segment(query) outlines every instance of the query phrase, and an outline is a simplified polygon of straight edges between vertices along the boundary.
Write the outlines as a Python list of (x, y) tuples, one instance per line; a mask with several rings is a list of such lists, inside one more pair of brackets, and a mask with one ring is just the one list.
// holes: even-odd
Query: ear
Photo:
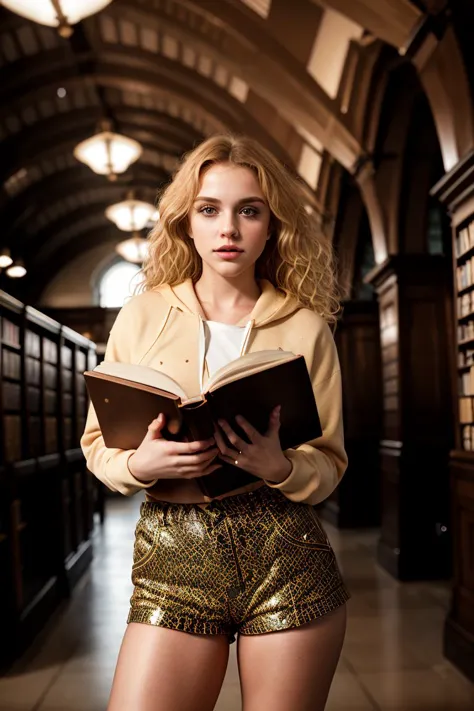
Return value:
[(274, 228), (275, 226), (273, 216), (271, 214), (268, 226), (267, 235), (267, 241), (271, 238), (274, 232)]

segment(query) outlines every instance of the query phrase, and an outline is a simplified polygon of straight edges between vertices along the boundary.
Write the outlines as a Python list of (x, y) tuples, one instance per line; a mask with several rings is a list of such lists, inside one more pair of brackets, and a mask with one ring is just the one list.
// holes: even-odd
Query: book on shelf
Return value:
[(474, 221), (471, 221), (469, 224), (459, 230), (456, 237), (455, 248), (456, 257), (458, 258), (461, 257), (474, 246)]
[(474, 321), (469, 321), (466, 323), (460, 324), (458, 327), (458, 341), (462, 343), (462, 342), (474, 339)]
[(461, 395), (459, 399), (459, 418), (460, 424), (469, 424), (474, 423), (473, 400), (472, 398)]
[(471, 348), (467, 348), (458, 351), (458, 368), (466, 369), (469, 368), (471, 369), (474, 364), (474, 350)]
[(463, 449), (467, 451), (474, 451), (474, 426), (470, 424), (462, 427), (461, 437)]
[(471, 367), (468, 372), (464, 372), (459, 376), (460, 386), (460, 396), (474, 396), (474, 368)]
[[(279, 438), (283, 450), (296, 447), (323, 434), (310, 377), (303, 356), (280, 350), (267, 350), (247, 354), (220, 368), (208, 381), (202, 393), (198, 395), (185, 392), (180, 384), (163, 372), (146, 366), (117, 362), (102, 362), (92, 370), (84, 373), (87, 388), (98, 419), (105, 445), (112, 448), (137, 449), (146, 434), (148, 425), (162, 412), (167, 422), (162, 432), (165, 439), (177, 441), (205, 440), (214, 436), (218, 419), (224, 419), (245, 442), (249, 440), (234, 418), (240, 414), (262, 434), (267, 432), (271, 410), (281, 404)], [(215, 497), (258, 480), (255, 476), (235, 466), (222, 462), (222, 468), (206, 476), (198, 477), (196, 481), (205, 495)]]
[(474, 292), (470, 291), (457, 298), (457, 314), (459, 320), (466, 317), (470, 317), (474, 319)]
[(471, 257), (470, 259), (460, 266), (458, 266), (456, 271), (457, 283), (458, 290), (461, 290), (472, 287), (474, 280), (474, 257)]

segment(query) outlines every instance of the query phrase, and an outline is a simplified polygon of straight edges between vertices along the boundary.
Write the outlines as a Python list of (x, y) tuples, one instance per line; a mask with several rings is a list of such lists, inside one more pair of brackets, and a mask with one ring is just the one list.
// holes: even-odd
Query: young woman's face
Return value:
[(255, 174), (250, 169), (226, 163), (212, 166), (202, 176), (198, 193), (192, 207), (189, 220), (190, 236), (194, 241), (196, 249), (203, 261), (203, 269), (207, 267), (220, 275), (230, 278), (236, 277), (251, 269), (253, 274), (255, 262), (262, 253), (269, 235), (270, 210)]

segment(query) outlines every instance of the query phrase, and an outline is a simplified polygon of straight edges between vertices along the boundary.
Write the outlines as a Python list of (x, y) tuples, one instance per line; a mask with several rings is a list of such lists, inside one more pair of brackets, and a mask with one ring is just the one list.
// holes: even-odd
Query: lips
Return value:
[(228, 245), (230, 246), (224, 246), (218, 249), (213, 251), (218, 254), (220, 259), (226, 261), (238, 260), (240, 256), (243, 252), (243, 250), (234, 246)]

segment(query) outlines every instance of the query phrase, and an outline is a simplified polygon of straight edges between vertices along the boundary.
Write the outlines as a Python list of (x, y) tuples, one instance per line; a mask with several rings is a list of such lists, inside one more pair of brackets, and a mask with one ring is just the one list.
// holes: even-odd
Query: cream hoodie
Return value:
[[(261, 294), (248, 318), (242, 320), (238, 325), (248, 325), (242, 353), (281, 348), (304, 356), (311, 379), (323, 430), (323, 436), (284, 453), (292, 463), (290, 475), (280, 484), (265, 482), (268, 486), (278, 489), (291, 501), (315, 504), (327, 498), (339, 483), (347, 466), (343, 434), (340, 366), (332, 333), (323, 318), (306, 308), (300, 307), (294, 299), (275, 289), (268, 280), (260, 280)], [(203, 368), (202, 336), (204, 316), (190, 279), (175, 287), (165, 285), (131, 298), (119, 313), (111, 330), (104, 359), (145, 365), (161, 370), (179, 382), (190, 398), (200, 393)], [(129, 471), (128, 460), (135, 450), (110, 449), (105, 446), (94, 410), (91, 404), (81, 444), (88, 467), (111, 490), (131, 495), (142, 489), (147, 489), (147, 498), (184, 503), (204, 503), (209, 501), (194, 481), (162, 479), (146, 483), (137, 480)]]

